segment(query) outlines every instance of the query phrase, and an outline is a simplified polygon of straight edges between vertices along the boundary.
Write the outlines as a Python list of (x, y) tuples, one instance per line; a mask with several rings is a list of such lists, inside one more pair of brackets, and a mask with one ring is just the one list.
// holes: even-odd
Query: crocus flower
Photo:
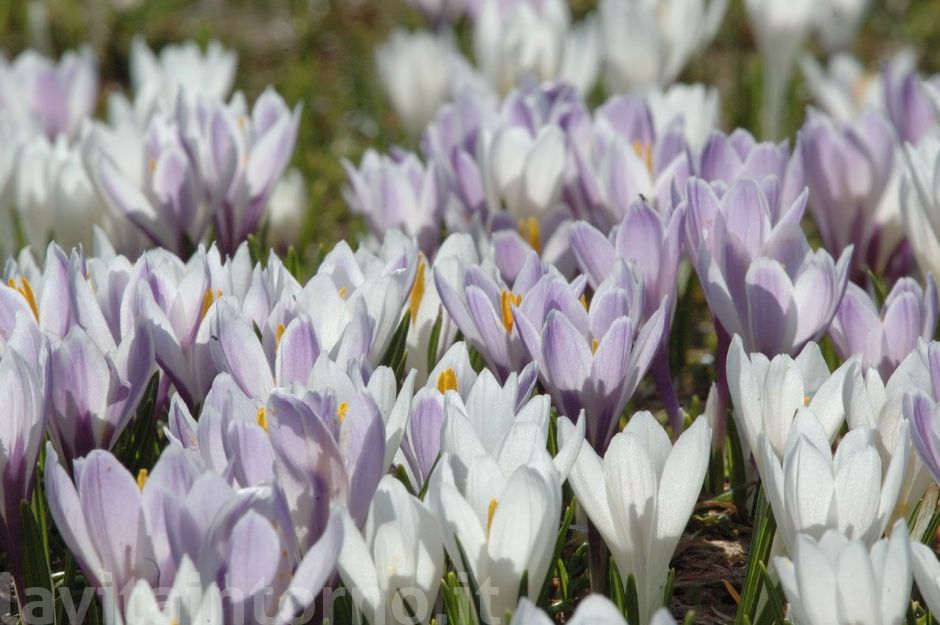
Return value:
[(774, 220), (772, 196), (751, 178), (739, 179), (721, 198), (702, 179), (689, 180), (686, 225), (690, 242), (699, 241), (690, 251), (712, 314), (729, 335), (740, 334), (749, 352), (759, 351), (769, 356), (797, 352), (809, 341), (818, 340), (828, 327), (845, 290), (852, 250), (847, 248), (836, 263), (824, 250), (812, 251), (799, 224), (806, 207), (807, 193), (803, 193)]
[(438, 173), (434, 164), (424, 165), (414, 154), (402, 151), (397, 152), (390, 156), (381, 155), (368, 149), (358, 169), (347, 161), (343, 161), (349, 185), (344, 194), (346, 200), (352, 210), (364, 216), (372, 233), (380, 239), (390, 230), (399, 229), (407, 236), (417, 239), (421, 250), (432, 258), (440, 242), (440, 221), (443, 204), (438, 182)]
[(42, 338), (33, 319), (19, 312), (14, 330), (6, 346), (0, 349), (0, 391), (7, 402), (0, 439), (0, 496), (0, 543), (7, 554), (16, 587), (18, 600), (22, 606), (28, 603), (23, 575), (23, 550), (20, 501), (30, 501), (45, 423), (43, 388), (44, 378), (43, 372), (45, 356), (42, 352)]
[[(518, 467), (530, 463), (535, 455), (547, 455), (550, 401), (547, 395), (530, 396), (538, 375), (531, 363), (517, 377), (514, 372), (502, 387), (486, 369), (481, 372), (465, 401), (456, 392), (448, 392), (444, 399), (444, 421), (441, 433), (441, 450), (447, 454), (458, 488), (464, 488), (470, 465), (480, 456), (489, 456), (495, 460), (504, 474), (508, 476)], [(580, 449), (584, 436), (584, 419), (578, 419), (575, 431), (561, 446), (553, 459), (554, 464), (562, 479), (566, 477)]]
[(401, 448), (402, 458), (405, 462), (412, 483), (419, 490), (426, 482), (437, 462), (441, 449), (444, 418), (445, 395), (452, 390), (465, 399), (475, 386), (477, 375), (470, 362), (468, 350), (464, 342), (458, 342), (451, 346), (431, 372), (425, 387), (416, 392), (412, 401), (411, 410)]
[(860, 355), (862, 369), (877, 368), (882, 379), (887, 380), (902, 361), (917, 348), (919, 340), (930, 341), (935, 334), (938, 314), (938, 298), (936, 286), (932, 276), (928, 276), (926, 289), (922, 289), (916, 281), (910, 278), (903, 278), (895, 284), (879, 311), (869, 295), (857, 285), (850, 283), (829, 330), (829, 334), (840, 357), (845, 360), (854, 355)]
[[(557, 270), (552, 266), (539, 260), (534, 252), (529, 251), (522, 269), (511, 286), (493, 271), (457, 258), (442, 261), (435, 267), (434, 282), (442, 304), (469, 344), (481, 354), (496, 377), (504, 381), (513, 371), (518, 371), (531, 360), (525, 350), (513, 314), (512, 305), (519, 305), (546, 274), (557, 275)], [(584, 282), (576, 280), (570, 286), (575, 301), (583, 293)]]
[(473, 71), (466, 60), (456, 48), (453, 39), (444, 34), (421, 31), (411, 32), (397, 28), (385, 42), (375, 50), (376, 66), (378, 77), (395, 111), (401, 119), (406, 130), (414, 135), (419, 134), (429, 122), (433, 120), (441, 105), (452, 98), (461, 86), (460, 74), (468, 74)]
[(769, 139), (778, 139), (781, 131), (780, 125), (786, 96), (786, 92), (793, 66), (803, 46), (815, 19), (816, 4), (808, 0), (785, 3), (774, 0), (746, 0), (745, 6), (763, 61), (764, 84), (763, 88), (761, 124), (764, 136)]
[(837, 529), (851, 539), (871, 545), (881, 537), (893, 515), (904, 477), (910, 445), (906, 424), (902, 424), (899, 434), (899, 445), (888, 466), (883, 466), (873, 431), (864, 426), (854, 428), (840, 440), (833, 456), (828, 434), (815, 416), (808, 410), (800, 409), (793, 421), (781, 463), (766, 436), (759, 435), (762, 473), (765, 489), (776, 519), (783, 543), (792, 554), (799, 532), (819, 539), (827, 529)]
[(61, 135), (70, 140), (76, 138), (82, 122), (92, 115), (97, 97), (98, 83), (97, 67), (90, 48), (85, 47), (77, 51), (66, 52), (57, 63), (30, 49), (21, 53), (11, 64), (4, 56), (0, 56), (0, 114), (7, 115), (21, 124), (34, 123), (52, 140)]
[[(457, 487), (447, 459), (443, 458), (432, 477), (428, 493), (429, 504), (441, 526), (446, 551), (458, 572), (469, 574), (476, 581), (482, 614), (477, 615), (482, 622), (493, 623), (516, 605), (520, 595), (533, 599), (537, 597), (548, 574), (561, 511), (561, 481), (551, 462), (544, 459), (520, 467), (508, 476), (504, 475), (493, 459), (483, 455), (469, 466), (466, 491), (462, 491)], [(521, 585), (525, 577), (528, 584)]]
[[(567, 622), (573, 625), (627, 625), (625, 618), (617, 606), (605, 596), (597, 594), (591, 594), (580, 601), (571, 617)], [(545, 612), (538, 608), (528, 599), (523, 597), (513, 614), (509, 625), (550, 625), (553, 621)], [(650, 625), (673, 625), (677, 623), (667, 608), (662, 608), (655, 613), (650, 621)]]
[[(668, 435), (649, 412), (638, 412), (629, 420), (625, 429), (614, 437), (602, 458), (589, 444), (584, 444), (569, 475), (569, 482), (591, 522), (595, 526), (610, 550), (621, 577), (625, 582), (631, 574), (636, 580), (640, 623), (647, 623), (654, 611), (661, 606), (670, 561), (698, 498), (707, 467), (711, 446), (711, 429), (703, 418), (698, 418), (671, 447)], [(566, 420), (559, 420), (559, 434), (564, 441), (574, 427)]]
[(292, 111), (279, 94), (269, 87), (259, 97), (249, 113), (244, 97), (238, 92), (228, 104), (206, 96), (178, 99), (176, 116), (182, 139), (198, 173), (200, 185), (196, 192), (202, 194), (212, 213), (215, 236), (221, 251), (226, 254), (233, 254), (238, 246), (261, 222), (270, 196), (290, 161), (299, 128), (301, 105), (297, 104)]
[(867, 71), (857, 58), (848, 53), (839, 53), (830, 57), (825, 69), (810, 55), (803, 56), (800, 62), (805, 81), (816, 105), (839, 123), (847, 123), (872, 109), (884, 110), (881, 79), (877, 73)]
[(75, 324), (62, 340), (52, 338), (49, 348), (49, 376), (48, 389), (49, 432), (59, 452), (67, 462), (84, 456), (94, 449), (110, 449), (135, 413), (154, 368), (153, 338), (145, 327), (130, 328), (120, 343), (114, 343), (108, 333), (106, 345), (97, 344), (83, 327)]
[(662, 133), (676, 122), (681, 130), (681, 135), (687, 143), (693, 155), (699, 154), (710, 134), (719, 125), (721, 108), (720, 93), (717, 88), (700, 83), (693, 84), (674, 84), (662, 90), (655, 89), (647, 92), (644, 97), (649, 101), (657, 132)]
[(513, 305), (513, 317), (526, 350), (538, 366), (544, 387), (549, 391), (560, 414), (573, 418), (584, 409), (586, 415), (588, 440), (602, 453), (613, 434), (620, 415), (651, 363), (665, 331), (668, 302), (664, 300), (647, 322), (641, 324), (642, 292), (632, 271), (622, 260), (618, 267), (596, 290), (589, 305), (579, 300), (565, 281), (550, 274), (543, 277), (521, 302)]
[(223, 47), (219, 41), (210, 41), (204, 52), (192, 41), (163, 47), (157, 56), (141, 37), (137, 35), (131, 45), (129, 63), (131, 85), (136, 95), (135, 104), (144, 119), (157, 109), (170, 110), (176, 105), (178, 94), (182, 90), (192, 94), (204, 94), (217, 100), (228, 98), (234, 83), (237, 61), (237, 53)]
[[(925, 85), (917, 71), (916, 57), (908, 51), (896, 54), (890, 61), (884, 64), (881, 75), (881, 83), (883, 90), (884, 105), (902, 143), (910, 143), (917, 147), (922, 138), (929, 135), (929, 130), (937, 123), (937, 114), (931, 104)], [(935, 87), (938, 83), (938, 78), (935, 76), (928, 79)]]
[(579, 131), (569, 133), (570, 147), (576, 175), (564, 185), (564, 199), (575, 215), (590, 222), (605, 232), (622, 219), (630, 207), (642, 198), (667, 215), (671, 212), (671, 193), (674, 179), (680, 185), (688, 175), (689, 165), (681, 132), (682, 122), (678, 120), (661, 130), (654, 125), (652, 109), (644, 99), (636, 96), (612, 98), (596, 111), (594, 121), (584, 139)]
[(52, 141), (42, 135), (37, 135), (20, 147), (13, 181), (16, 211), (27, 244), (38, 250), (43, 249), (53, 234), (57, 243), (67, 249), (79, 245), (91, 248), (93, 224), (106, 224), (107, 218), (101, 209), (101, 201), (84, 168), (78, 147), (69, 145), (65, 136), (60, 136)]
[(155, 244), (181, 255), (187, 255), (203, 237), (212, 217), (211, 207), (204, 201), (201, 191), (201, 182), (191, 160), (177, 124), (162, 113), (151, 118), (133, 159), (123, 159), (124, 152), (111, 152), (112, 143), (101, 139), (101, 131), (92, 131), (83, 146), (83, 156), (89, 176), (111, 211), (129, 220)]
[(146, 580), (138, 580), (128, 598), (126, 609), (122, 610), (121, 605), (115, 600), (114, 593), (109, 589), (105, 590), (103, 605), (105, 621), (108, 625), (150, 625), (154, 623), (178, 623), (182, 625), (224, 625), (223, 601), (218, 585), (213, 581), (203, 588), (198, 570), (189, 557), (185, 555), (179, 566), (174, 583), (165, 601), (154, 590)]
[(684, 226), (684, 208), (678, 208), (668, 220), (642, 200), (629, 208), (622, 222), (607, 236), (585, 222), (579, 222), (572, 227), (571, 238), (572, 249), (591, 286), (596, 289), (615, 267), (617, 258), (632, 263), (642, 281), (643, 295), (642, 320), (649, 320), (665, 298), (669, 303), (665, 329), (659, 351), (652, 365), (653, 374), (674, 430), (681, 430), (682, 418), (669, 370), (668, 349), (670, 332), (677, 294), (678, 270)]
[(139, 483), (111, 453), (96, 449), (86, 457), (78, 459), (70, 466), (74, 481), (59, 462), (59, 457), (51, 443), (46, 444), (45, 483), (50, 513), (66, 544), (92, 586), (100, 588), (110, 585), (119, 593), (129, 592), (136, 580), (143, 579), (152, 585), (158, 582), (160, 574), (153, 539), (149, 531), (152, 520), (148, 519), (145, 499), (151, 499), (157, 488), (157, 484), (145, 491), (144, 472)]
[[(909, 428), (900, 428), (905, 420), (903, 414), (903, 398), (911, 390), (918, 389), (930, 391), (930, 371), (926, 368), (920, 350), (915, 350), (902, 363), (888, 380), (884, 382), (876, 369), (863, 370), (857, 362), (850, 364), (847, 372), (843, 393), (846, 421), (851, 429), (862, 427), (870, 428), (876, 437), (877, 447), (882, 459), (882, 466), (888, 466), (896, 454), (908, 445)], [(907, 463), (897, 505), (892, 520), (907, 517), (921, 499), (931, 480), (929, 472), (917, 453), (911, 451), (907, 456)]]
[(556, 77), (560, 69), (565, 42), (571, 19), (567, 3), (560, 0), (528, 0), (507, 3), (500, 0), (482, 0), (480, 9), (474, 23), (474, 50), (477, 63), (482, 73), (493, 88), (500, 93), (505, 93), (522, 82), (524, 78), (533, 78), (539, 81), (549, 80)]
[(850, 364), (844, 365), (831, 374), (817, 343), (809, 343), (795, 359), (785, 354), (775, 356), (772, 360), (760, 353), (747, 354), (740, 337), (736, 336), (732, 340), (727, 359), (727, 381), (734, 409), (733, 414), (742, 440), (753, 453), (758, 466), (762, 472), (763, 451), (758, 437), (763, 434), (778, 459), (782, 461), (796, 413), (805, 406), (814, 414), (826, 433), (827, 440), (831, 441), (838, 432), (844, 420), (843, 389)]
[(903, 622), (909, 608), (912, 581), (911, 542), (906, 525), (902, 519), (892, 530), (890, 539), (884, 539), (869, 548), (865, 543), (848, 538), (837, 530), (829, 530), (818, 541), (807, 535), (798, 536), (790, 558), (774, 558), (774, 564), (795, 621), (801, 625), (844, 625), (861, 623), (873, 625), (898, 625)]
[(353, 593), (353, 603), (370, 623), (398, 623), (406, 613), (413, 616), (411, 623), (426, 623), (429, 619), (436, 600), (444, 567), (444, 549), (439, 525), (426, 504), (407, 492), (403, 484), (394, 477), (387, 475), (380, 482), (371, 506), (364, 530), (361, 534), (349, 517), (345, 517), (344, 540), (338, 563), (339, 572), (344, 583)]
[(811, 112), (799, 135), (799, 142), (809, 194), (808, 206), (819, 229), (824, 246), (832, 255), (838, 255), (850, 245), (854, 245), (853, 275), (858, 276), (869, 270), (879, 272), (883, 269), (878, 262), (891, 252), (880, 248), (889, 243), (880, 233), (877, 211), (889, 186), (895, 167), (896, 146), (893, 129), (884, 115), (878, 112), (869, 112), (839, 127), (823, 114)]
[(633, 0), (602, 0), (599, 13), (603, 36), (606, 84), (609, 91), (617, 93), (660, 86), (665, 87), (675, 81), (693, 55), (702, 51), (716, 34), (728, 5), (727, 0), (697, 0), (693, 1), (659, 0), (652, 2)]

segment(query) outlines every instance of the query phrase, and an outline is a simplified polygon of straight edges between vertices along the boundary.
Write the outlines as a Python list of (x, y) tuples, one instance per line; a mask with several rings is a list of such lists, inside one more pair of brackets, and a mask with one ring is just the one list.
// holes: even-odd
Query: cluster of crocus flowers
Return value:
[[(911, 610), (913, 582), (928, 609), (940, 610), (940, 564), (929, 547), (940, 471), (940, 351), (935, 273), (940, 267), (938, 92), (902, 58), (888, 64), (872, 92), (855, 93), (861, 67), (833, 62), (829, 75), (805, 62), (823, 112), (812, 110), (791, 145), (720, 130), (718, 91), (703, 85), (671, 84), (716, 33), (728, 3), (723, 0), (602, 0), (596, 13), (576, 22), (564, 0), (411, 0), (435, 32), (397, 33), (376, 54), (380, 78), (414, 143), (342, 163), (348, 182), (343, 198), (369, 229), (357, 243), (337, 241), (304, 276), (296, 254), (283, 259), (260, 235), (297, 223), (303, 178), (283, 187), (303, 111), (268, 88), (252, 99), (233, 93), (236, 56), (220, 44), (169, 46), (156, 55), (138, 38), (130, 51), (131, 96), (112, 95), (108, 123), (92, 118), (98, 78), (90, 52), (68, 53), (57, 63), (30, 51), (0, 66), (0, 137), (14, 148), (0, 154), (0, 394), (9, 401), (0, 421), (0, 537), (23, 613), (41, 553), (62, 543), (116, 624), (336, 622), (544, 624), (563, 615), (570, 623), (669, 624), (674, 560), (703, 490), (722, 492), (727, 460), (736, 515), (764, 521), (749, 575), (764, 574), (769, 609), (787, 608), (797, 623), (898, 623)], [(815, 28), (828, 51), (847, 46), (865, 3), (845, 3), (842, 29), (819, 20), (840, 8), (748, 0), (746, 8), (765, 59), (770, 137), (786, 76), (805, 37)], [(577, 570), (587, 570), (594, 594), (579, 602), (546, 598), (570, 590)], [(466, 14), (476, 63), (463, 58), (450, 27)], [(685, 335), (692, 324), (714, 332), (693, 364)], [(759, 586), (748, 577), (741, 611), (761, 603)], [(610, 96), (594, 108), (591, 95), (600, 79)], [(701, 407), (700, 385), (715, 390)], [(268, 208), (277, 196), (295, 207)]]

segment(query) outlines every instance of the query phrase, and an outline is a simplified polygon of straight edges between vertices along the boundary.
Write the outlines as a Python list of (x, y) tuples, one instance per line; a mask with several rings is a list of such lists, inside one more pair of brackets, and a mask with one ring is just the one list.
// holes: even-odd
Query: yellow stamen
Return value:
[(214, 294), (211, 289), (207, 289), (204, 295), (202, 305), (201, 314), (201, 318), (204, 318), (214, 302), (222, 297), (222, 290), (216, 290)]
[(488, 507), (487, 516), (487, 520), (486, 533), (488, 538), (490, 532), (495, 513), (499, 505), (499, 501), (495, 498), (491, 498)]
[(579, 299), (580, 302), (585, 310), (588, 310), (588, 302), (586, 296), (587, 295), (582, 294)]
[(457, 378), (455, 370), (452, 368), (448, 368), (441, 372), (437, 381), (437, 388), (439, 392), (443, 394), (450, 390), (457, 390), (458, 386)]
[(810, 403), (811, 399), (809, 395), (804, 395), (803, 398), (803, 403), (804, 407), (808, 407)]
[(341, 299), (345, 299), (347, 294), (347, 287), (342, 287), (337, 290), (338, 294)]
[(30, 283), (25, 277), (19, 277), (19, 285), (18, 287), (15, 278), (10, 278), (8, 281), (8, 286), (15, 290), (23, 296), (37, 320), (38, 320), (38, 307), (36, 299)]
[(137, 485), (140, 491), (143, 491), (145, 485), (149, 475), (148, 469), (140, 469), (137, 476)]
[(278, 349), (284, 333), (285, 331), (285, 326), (282, 322), (277, 325), (275, 336), (276, 340), (276, 350)]
[(157, 166), (157, 162), (155, 158), (150, 158), (148, 161), (148, 165), (149, 169), (151, 172), (155, 172)]
[(256, 413), (256, 421), (259, 426), (266, 432), (268, 432), (268, 428), (269, 426), (266, 409), (264, 406), (260, 406)]
[(513, 305), (518, 306), (521, 304), (522, 295), (517, 295), (507, 290), (503, 290), (500, 295), (500, 299), (501, 319), (507, 333), (511, 333), (514, 325), (514, 320), (512, 308)]
[(653, 159), (652, 144), (648, 143), (642, 143), (639, 141), (633, 141), (633, 148), (637, 156), (643, 161), (652, 176), (653, 171)]
[(599, 340), (595, 338), (593, 339), (592, 340), (592, 345), (591, 350), (592, 348), (592, 354), (595, 354), (598, 348), (599, 344)]
[(518, 229), (520, 234), (537, 253), (541, 255), (541, 246), (540, 227), (536, 217), (530, 217), (525, 219), (520, 219), (518, 223)]
[(417, 271), (413, 287), (412, 288), (409, 301), (409, 310), (412, 327), (415, 325), (419, 310), (425, 291), (425, 261), (423, 255), (419, 255)]
[(343, 402), (338, 405), (337, 412), (337, 419), (340, 424), (344, 423), (348, 410), (349, 406), (348, 402)]

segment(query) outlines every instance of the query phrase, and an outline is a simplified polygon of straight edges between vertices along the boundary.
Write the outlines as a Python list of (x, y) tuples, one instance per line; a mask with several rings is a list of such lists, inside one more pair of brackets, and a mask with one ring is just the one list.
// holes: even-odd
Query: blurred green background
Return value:
[[(63, 51), (89, 42), (99, 58), (102, 79), (101, 108), (108, 92), (128, 84), (127, 55), (132, 37), (140, 32), (154, 49), (190, 38), (203, 43), (215, 37), (239, 53), (239, 67), (236, 84), (252, 100), (268, 85), (274, 85), (289, 103), (303, 102), (302, 122), (293, 164), (301, 170), (307, 183), (309, 205), (299, 246), (308, 257), (321, 245), (329, 247), (339, 238), (354, 238), (362, 229), (362, 223), (347, 212), (341, 193), (345, 178), (340, 162), (343, 157), (356, 161), (369, 146), (382, 149), (394, 144), (415, 148), (416, 138), (407, 136), (386, 101), (375, 73), (374, 50), (395, 26), (422, 28), (420, 17), (400, 0), (0, 0), (0, 46), (9, 58), (30, 45), (56, 57)], [(722, 94), (724, 128), (742, 126), (755, 130), (760, 99), (760, 65), (741, 0), (732, 0), (722, 30), (705, 55), (695, 60), (683, 76), (684, 81), (699, 81), (717, 85)], [(854, 53), (871, 65), (905, 45), (918, 51), (923, 71), (940, 71), (940, 0), (875, 0)], [(785, 128), (790, 136), (800, 125), (808, 98), (797, 74), (791, 85)], [(574, 13), (578, 16), (596, 7), (596, 0), (573, 0)], [(458, 25), (461, 43), (469, 49), (468, 23)]]

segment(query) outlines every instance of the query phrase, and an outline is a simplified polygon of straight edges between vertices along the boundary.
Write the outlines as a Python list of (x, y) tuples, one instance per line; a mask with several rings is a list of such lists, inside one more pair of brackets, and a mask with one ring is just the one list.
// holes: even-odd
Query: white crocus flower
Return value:
[(912, 540), (912, 564), (913, 572), (919, 591), (931, 613), (936, 614), (940, 613), (940, 562), (932, 548), (928, 545)]
[(120, 607), (110, 587), (105, 587), (104, 602), (105, 622), (109, 625), (223, 625), (224, 619), (222, 596), (216, 584), (212, 583), (204, 588), (198, 571), (188, 556), (184, 554), (169, 595), (164, 603), (145, 580), (139, 580), (131, 591), (122, 617)]
[(780, 126), (786, 95), (786, 90), (795, 61), (804, 44), (815, 18), (816, 4), (813, 0), (794, 0), (787, 2), (776, 0), (745, 0), (745, 7), (763, 59), (763, 71), (764, 79), (762, 113), (762, 129), (766, 139), (775, 140), (780, 132)]
[(352, 592), (353, 603), (370, 623), (425, 623), (429, 620), (439, 589), (444, 566), (444, 551), (439, 525), (426, 504), (408, 493), (403, 484), (396, 478), (386, 474), (381, 480), (374, 496), (365, 526), (361, 534), (349, 515), (345, 514), (345, 538), (338, 562), (338, 570), (344, 583)]
[[(636, 581), (641, 622), (648, 622), (651, 614), (662, 605), (662, 590), (667, 578), (669, 563), (698, 498), (707, 468), (711, 446), (711, 429), (704, 418), (698, 418), (671, 447), (668, 434), (649, 412), (638, 412), (631, 418), (623, 432), (614, 436), (603, 459), (585, 442), (569, 475), (569, 482), (580, 504), (603, 538), (617, 565), (621, 577), (625, 582), (631, 574)], [(573, 427), (566, 419), (559, 419), (559, 438), (565, 442)]]
[(895, 509), (910, 449), (910, 441), (907, 422), (901, 423), (899, 435), (903, 440), (889, 464), (883, 467), (873, 431), (863, 426), (852, 430), (841, 439), (833, 456), (828, 435), (817, 418), (808, 410), (800, 409), (792, 424), (782, 463), (778, 459), (768, 440), (762, 433), (760, 437), (764, 486), (785, 547), (792, 553), (797, 534), (803, 532), (818, 538), (828, 529), (837, 529), (853, 539), (872, 544), (882, 536)]
[(603, 0), (600, 5), (600, 13), (608, 89), (613, 92), (625, 92), (639, 88), (664, 87), (675, 81), (693, 55), (703, 49), (716, 34), (728, 5), (728, 0)]
[(234, 51), (224, 48), (219, 41), (210, 41), (204, 53), (193, 41), (163, 47), (157, 56), (141, 37), (137, 35), (132, 42), (129, 61), (131, 84), (136, 95), (134, 105), (143, 120), (158, 108), (166, 111), (172, 111), (180, 91), (193, 95), (201, 94), (221, 101), (228, 97), (234, 84), (238, 56)]
[(433, 120), (439, 108), (453, 96), (457, 83), (455, 73), (471, 71), (467, 62), (455, 47), (451, 37), (426, 31), (412, 32), (397, 28), (383, 45), (377, 48), (375, 55), (379, 78), (392, 105), (408, 132), (417, 135)]
[(909, 144), (905, 146), (907, 168), (903, 175), (901, 186), (901, 211), (906, 233), (922, 271), (940, 275), (940, 168), (940, 136), (928, 135), (923, 138), (916, 147)]
[(540, 81), (556, 78), (561, 68), (570, 21), (570, 12), (565, 0), (523, 0), (509, 3), (498, 0), (484, 0), (474, 25), (474, 49), (478, 67), (491, 86), (500, 93), (506, 93), (519, 84), (525, 78), (533, 78)]
[[(617, 607), (610, 599), (598, 594), (592, 594), (581, 600), (571, 618), (567, 621), (568, 625), (627, 625), (625, 618)], [(510, 625), (551, 625), (555, 622), (543, 611), (526, 598), (522, 598), (516, 610), (513, 614)], [(676, 625), (676, 621), (665, 607), (655, 613), (650, 621), (650, 625)]]
[[(872, 368), (863, 374), (860, 365), (853, 363), (848, 372), (844, 389), (844, 401), (847, 423), (851, 429), (862, 427), (872, 428), (876, 435), (876, 443), (884, 466), (888, 465), (894, 457), (909, 445), (907, 428), (901, 426), (904, 422), (902, 408), (903, 397), (908, 391), (916, 389), (931, 392), (930, 378), (923, 355), (919, 350), (915, 350), (903, 361), (885, 385), (876, 369)], [(903, 518), (909, 515), (923, 495), (932, 479), (924, 463), (916, 453), (909, 453), (894, 518)]]
[(778, 459), (782, 460), (792, 423), (798, 410), (806, 406), (818, 418), (830, 441), (834, 438), (844, 420), (844, 409), (842, 397), (847, 365), (841, 367), (831, 374), (816, 343), (810, 342), (795, 359), (787, 355), (779, 355), (770, 360), (761, 353), (746, 354), (740, 337), (734, 336), (728, 353), (727, 366), (728, 386), (734, 408), (733, 414), (742, 440), (753, 454), (763, 477), (761, 446), (757, 444), (759, 434), (764, 434)]
[(493, 136), (484, 138), (483, 171), (487, 200), (492, 211), (506, 210), (514, 219), (526, 219), (539, 216), (555, 207), (560, 197), (567, 156), (565, 138), (561, 130), (555, 126), (545, 126), (534, 137), (524, 128), (517, 126), (508, 126), (498, 130)]
[(682, 120), (683, 136), (694, 152), (699, 153), (713, 131), (719, 124), (720, 106), (720, 94), (717, 88), (698, 83), (694, 84), (675, 84), (664, 90), (652, 90), (645, 95), (649, 103), (657, 133), (660, 137), (677, 118)]
[(880, 74), (868, 72), (857, 58), (847, 53), (841, 53), (832, 57), (824, 69), (813, 57), (806, 55), (799, 61), (806, 84), (817, 106), (840, 123), (849, 123), (864, 111), (871, 109), (883, 110), (883, 86)]
[(93, 237), (93, 224), (104, 222), (103, 205), (84, 169), (79, 149), (70, 146), (64, 136), (60, 136), (52, 143), (43, 135), (36, 135), (21, 145), (14, 180), (16, 207), (27, 244), (38, 250), (43, 250), (54, 232), (56, 242), (67, 248), (80, 244), (90, 249)]
[[(417, 383), (422, 386), (428, 379), (429, 369), (434, 366), (453, 342), (457, 334), (457, 327), (443, 306), (434, 282), (434, 271), (441, 272), (450, 281), (456, 281), (459, 269), (464, 266), (479, 264), (479, 255), (472, 237), (465, 233), (455, 233), (448, 236), (439, 248), (432, 264), (423, 255), (419, 258), (416, 276), (408, 301), (409, 327), (406, 343), (407, 350), (406, 369), (415, 369), (417, 373)], [(442, 318), (436, 353), (428, 355), (431, 335), (439, 314)]]
[(864, 542), (851, 540), (836, 530), (827, 531), (818, 542), (809, 536), (801, 535), (797, 538), (791, 559), (776, 557), (774, 563), (796, 625), (899, 625), (903, 623), (910, 601), (912, 581), (911, 542), (906, 525), (900, 520), (895, 526), (889, 539), (883, 539), (869, 549)]
[[(441, 437), (441, 450), (448, 454), (458, 488), (464, 488), (470, 465), (478, 456), (487, 456), (495, 460), (506, 477), (510, 476), (516, 469), (529, 463), (535, 455), (551, 460), (546, 448), (550, 417), (550, 399), (548, 395), (531, 396), (537, 379), (537, 371), (533, 363), (517, 375), (514, 371), (502, 386), (488, 369), (482, 369), (465, 401), (456, 392), (447, 392), (444, 403), (444, 421)], [(566, 440), (553, 460), (556, 469), (562, 479), (566, 477), (576, 459), (584, 439), (585, 422), (582, 415), (572, 433)]]
[(495, 623), (516, 606), (523, 577), (527, 575), (527, 587), (521, 590), (530, 600), (537, 597), (549, 571), (560, 518), (562, 499), (560, 477), (550, 461), (539, 455), (507, 477), (493, 458), (483, 455), (470, 463), (464, 491), (458, 488), (447, 457), (443, 455), (439, 467), (432, 475), (428, 496), (431, 507), (441, 524), (447, 553), (459, 572), (471, 574), (479, 593), (479, 603), (484, 614), (479, 615), (482, 622)]

